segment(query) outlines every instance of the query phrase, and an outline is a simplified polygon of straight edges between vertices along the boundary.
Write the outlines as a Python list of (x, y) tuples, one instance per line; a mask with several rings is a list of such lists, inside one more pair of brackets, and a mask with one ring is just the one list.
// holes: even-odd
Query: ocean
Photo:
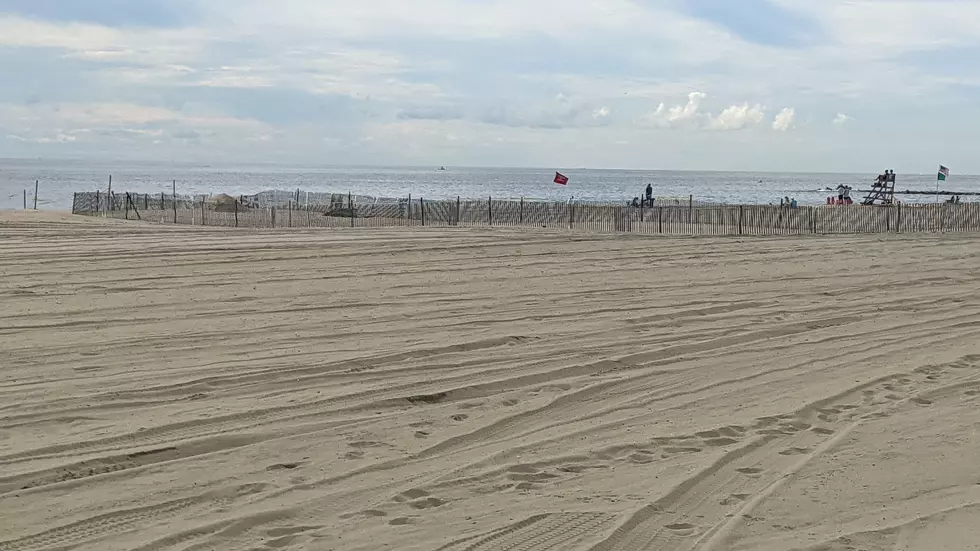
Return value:
[[(686, 198), (691, 195), (699, 202), (737, 204), (778, 204), (781, 197), (793, 197), (801, 204), (824, 204), (832, 189), (843, 183), (854, 187), (854, 199), (864, 196), (856, 190), (868, 189), (877, 174), (660, 171), (576, 169), (558, 168), (570, 181), (568, 187), (554, 184), (554, 169), (431, 167), (310, 167), (263, 165), (235, 167), (144, 162), (111, 163), (101, 162), (36, 160), (0, 160), (0, 209), (22, 209), (26, 189), (29, 206), (33, 207), (34, 183), (39, 181), (38, 209), (70, 210), (74, 191), (106, 190), (111, 176), (113, 190), (155, 194), (171, 192), (174, 179), (180, 196), (225, 193), (235, 196), (271, 190), (343, 193), (380, 197), (423, 197), (428, 199), (469, 198), (568, 200), (626, 202), (641, 195), (648, 183), (653, 185), (655, 197)], [(897, 190), (936, 191), (936, 173), (924, 174), (898, 174)], [(980, 176), (954, 175), (940, 187), (945, 190), (980, 191)], [(935, 202), (935, 196), (899, 196), (905, 202)]]

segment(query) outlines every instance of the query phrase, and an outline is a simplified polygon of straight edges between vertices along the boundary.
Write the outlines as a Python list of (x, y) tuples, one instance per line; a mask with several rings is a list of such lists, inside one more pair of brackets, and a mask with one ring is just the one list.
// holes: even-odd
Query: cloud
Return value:
[(775, 116), (772, 125), (773, 130), (780, 131), (786, 131), (792, 129), (794, 126), (796, 116), (796, 112), (794, 108), (784, 108)]
[(710, 127), (721, 130), (738, 130), (761, 123), (765, 116), (765, 108), (758, 104), (750, 107), (747, 103), (739, 106), (735, 105), (729, 107), (722, 111), (719, 116), (710, 120)]
[[(695, 168), (815, 169), (826, 170), (863, 167), (866, 159), (904, 149), (900, 136), (923, 135), (959, 167), (977, 163), (968, 144), (978, 124), (980, 3), (961, 0), (609, 0), (480, 0), (375, 0), (367, 4), (336, 0), (86, 0), (0, 0), (0, 132), (3, 156), (202, 157), (289, 162), (549, 165), (566, 158), (571, 163), (640, 167), (691, 162)], [(846, 105), (846, 119), (830, 125), (807, 125), (797, 122), (837, 112)], [(930, 162), (934, 152), (912, 150), (904, 157), (911, 165)], [(780, 140), (765, 131), (771, 122), (773, 130), (795, 130), (799, 141)], [(833, 132), (853, 117), (863, 122), (847, 133)], [(773, 106), (793, 105), (792, 112), (767, 112)], [(859, 156), (855, 143), (871, 143)], [(879, 129), (872, 143), (864, 133)], [(664, 154), (651, 159), (651, 146)], [(777, 147), (780, 155), (759, 154)]]
[(842, 126), (853, 120), (851, 117), (843, 113), (838, 113), (831, 123), (837, 126)]
[(765, 118), (765, 108), (759, 104), (750, 106), (747, 102), (740, 105), (732, 105), (724, 109), (716, 116), (701, 110), (702, 103), (708, 95), (704, 92), (696, 91), (688, 94), (687, 104), (668, 107), (662, 102), (654, 112), (643, 115), (637, 122), (638, 126), (664, 128), (676, 128), (722, 130), (739, 130), (759, 124)]

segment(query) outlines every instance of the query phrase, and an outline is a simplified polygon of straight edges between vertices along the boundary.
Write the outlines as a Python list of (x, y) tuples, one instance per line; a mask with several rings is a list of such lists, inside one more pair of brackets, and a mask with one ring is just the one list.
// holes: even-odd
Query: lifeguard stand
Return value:
[(868, 195), (863, 201), (863, 205), (890, 205), (894, 204), (894, 192), (896, 180), (896, 176), (893, 170), (886, 170), (884, 174), (878, 176), (875, 181)]

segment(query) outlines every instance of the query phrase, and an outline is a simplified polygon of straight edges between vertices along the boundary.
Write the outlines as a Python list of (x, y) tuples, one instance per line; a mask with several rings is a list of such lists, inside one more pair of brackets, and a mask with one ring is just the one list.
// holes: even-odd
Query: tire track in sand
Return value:
[[(570, 458), (586, 465), (565, 465), (558, 470), (576, 472), (580, 468), (605, 468), (601, 462), (616, 459), (624, 451), (630, 463), (648, 464), (660, 453), (700, 453), (703, 448), (721, 447), (729, 450), (701, 471), (679, 483), (664, 496), (638, 510), (611, 532), (605, 532), (605, 539), (589, 547), (590, 551), (693, 551), (716, 551), (724, 548), (726, 538), (741, 521), (751, 519), (751, 511), (783, 483), (813, 459), (832, 449), (861, 424), (900, 413), (901, 409), (909, 406), (929, 407), (935, 399), (962, 394), (964, 388), (980, 388), (980, 356), (966, 356), (948, 364), (922, 367), (906, 374), (889, 375), (810, 404), (791, 414), (761, 418), (744, 432), (727, 427), (660, 442), (660, 450), (636, 449), (632, 446), (606, 450), (591, 457)], [(447, 551), (522, 549), (532, 550), (551, 549), (550, 542), (565, 538), (568, 531), (563, 523), (543, 523), (553, 514), (542, 514), (491, 532), (457, 541), (444, 547)], [(598, 540), (609, 527), (607, 522), (597, 523), (592, 536)], [(583, 535), (576, 540), (562, 540), (565, 549), (582, 544), (588, 536)], [(506, 535), (506, 542), (495, 543)], [(941, 380), (947, 384), (935, 386)]]

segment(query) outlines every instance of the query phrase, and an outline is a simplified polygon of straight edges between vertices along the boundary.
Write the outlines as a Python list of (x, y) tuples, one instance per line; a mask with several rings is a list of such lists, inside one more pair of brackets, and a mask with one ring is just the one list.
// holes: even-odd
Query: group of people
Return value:
[(850, 196), (853, 187), (842, 184), (837, 187), (838, 195), (835, 199), (833, 196), (827, 198), (827, 205), (852, 205), (853, 201)]
[(785, 208), (798, 209), (798, 203), (796, 199), (786, 196), (780, 200), (780, 206)]

